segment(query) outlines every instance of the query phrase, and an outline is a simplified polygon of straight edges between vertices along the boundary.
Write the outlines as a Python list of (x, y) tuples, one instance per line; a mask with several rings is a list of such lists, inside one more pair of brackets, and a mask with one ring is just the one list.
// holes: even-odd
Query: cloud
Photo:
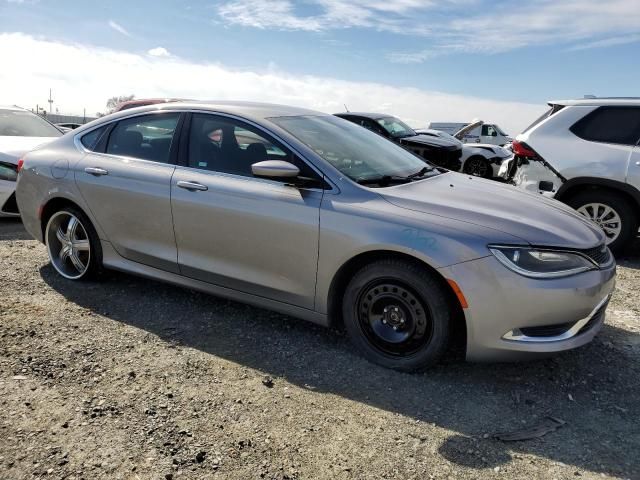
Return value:
[[(309, 4), (320, 9), (320, 13), (310, 14), (302, 14), (298, 5), (290, 0), (231, 0), (220, 5), (217, 10), (219, 16), (228, 24), (262, 29), (293, 30), (316, 32), (357, 27), (402, 33), (424, 34), (429, 31), (426, 23), (416, 28), (404, 22), (416, 10), (424, 10), (432, 7), (434, 2), (423, 0), (312, 0)], [(469, 3), (476, 0), (442, 0), (441, 4), (461, 2)]]
[(605, 48), (613, 46), (623, 45), (627, 44), (640, 42), (640, 34), (634, 34), (632, 35), (622, 36), (616, 37), (612, 37), (587, 43), (579, 44), (567, 49), (567, 51), (577, 51), (590, 49), (597, 48)]
[(464, 53), (495, 54), (530, 46), (551, 45), (575, 46), (595, 44), (592, 48), (618, 45), (622, 43), (608, 43), (607, 39), (612, 36), (619, 37), (640, 34), (640, 11), (637, 0), (608, 0), (605, 5), (599, 0), (530, 0), (526, 2), (500, 2), (476, 0), (442, 0), (438, 1), (402, 0), (308, 0), (306, 9), (301, 8), (299, 3), (292, 0), (228, 0), (217, 8), (218, 15), (226, 24), (266, 29), (320, 32), (350, 28), (361, 28), (419, 37), (426, 46), (415, 51), (392, 52), (386, 57), (394, 63), (421, 63), (437, 56)]
[(108, 23), (109, 27), (110, 27), (121, 34), (126, 36), (131, 38), (131, 34), (123, 27), (119, 24), (112, 20), (109, 20)]
[(171, 56), (171, 55), (168, 50), (163, 47), (157, 47), (155, 48), (149, 49), (147, 53), (152, 56), (157, 57), (167, 57)]
[(85, 107), (89, 113), (103, 111), (107, 98), (125, 93), (134, 93), (137, 98), (154, 97), (260, 101), (286, 104), (310, 108), (329, 113), (344, 111), (344, 103), (352, 110), (382, 110), (397, 115), (416, 127), (425, 127), (428, 121), (466, 121), (478, 117), (498, 123), (510, 133), (516, 133), (544, 111), (546, 106), (514, 102), (500, 101), (365, 82), (346, 81), (325, 77), (291, 75), (272, 66), (264, 71), (240, 71), (217, 64), (192, 62), (176, 57), (155, 57), (77, 44), (72, 45), (43, 40), (21, 33), (2, 33), (0, 37), (0, 49), (3, 53), (3, 67), (0, 71), (0, 104), (17, 104), (27, 107), (44, 104), (52, 87), (56, 106), (64, 113), (79, 113)]

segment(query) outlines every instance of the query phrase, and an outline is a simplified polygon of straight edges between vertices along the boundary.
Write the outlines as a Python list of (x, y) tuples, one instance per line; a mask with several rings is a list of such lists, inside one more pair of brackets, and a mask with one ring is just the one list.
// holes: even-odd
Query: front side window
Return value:
[(640, 137), (640, 107), (600, 107), (587, 115), (576, 123), (569, 129), (577, 136), (585, 140), (597, 142), (610, 143), (628, 145), (636, 145)]
[(394, 117), (386, 117), (377, 119), (377, 123), (394, 138), (399, 138), (416, 135), (415, 131), (406, 124), (400, 120)]
[[(356, 181), (365, 181), (384, 176), (404, 176), (416, 173), (427, 167), (424, 160), (409, 152), (400, 146), (370, 131), (350, 122), (345, 122), (333, 116), (288, 116), (269, 119), (302, 142), (346, 176)], [(434, 169), (434, 174), (438, 172)]]
[(282, 160), (295, 164), (300, 170), (302, 176), (311, 177), (317, 177), (309, 167), (291, 152), (274, 140), (270, 139), (266, 134), (253, 127), (235, 119), (208, 114), (193, 114), (189, 136), (188, 163), (189, 167), (250, 177), (253, 176), (251, 166), (255, 163), (268, 160)]
[(29, 111), (20, 110), (0, 109), (0, 136), (42, 137), (58, 137), (62, 135), (62, 132), (41, 117)]
[(163, 163), (169, 163), (171, 145), (180, 114), (175, 112), (140, 116), (121, 120), (111, 132), (107, 144), (106, 153), (115, 155), (131, 157)]

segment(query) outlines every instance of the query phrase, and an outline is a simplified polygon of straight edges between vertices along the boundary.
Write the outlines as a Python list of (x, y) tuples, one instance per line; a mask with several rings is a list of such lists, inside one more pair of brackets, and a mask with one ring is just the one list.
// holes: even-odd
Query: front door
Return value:
[(177, 252), (171, 215), (170, 192), (171, 180), (175, 167), (170, 161), (173, 139), (180, 113), (162, 113), (127, 118), (119, 121), (111, 131), (101, 151), (89, 152), (78, 165), (75, 176), (78, 187), (91, 212), (115, 250), (124, 258), (168, 271), (177, 272)]
[(310, 309), (314, 307), (319, 228), (319, 210), (323, 193), (322, 189), (300, 189), (278, 181), (255, 178), (251, 173), (251, 164), (261, 161), (279, 159), (295, 163), (307, 177), (314, 173), (304, 172), (305, 164), (283, 146), (258, 129), (232, 118), (209, 114), (192, 114), (187, 152), (175, 172), (171, 184), (172, 208), (178, 252), (178, 262), (182, 275), (263, 297)]

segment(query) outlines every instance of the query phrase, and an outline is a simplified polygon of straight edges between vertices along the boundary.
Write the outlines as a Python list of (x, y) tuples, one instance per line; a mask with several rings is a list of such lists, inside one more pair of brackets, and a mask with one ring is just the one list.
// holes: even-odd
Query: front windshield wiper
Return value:
[(393, 183), (399, 184), (403, 183), (407, 183), (420, 178), (430, 172), (434, 171), (434, 168), (426, 165), (417, 172), (405, 176), (393, 175), (383, 175), (378, 177), (364, 178), (355, 180), (358, 184), (365, 185), (370, 185), (375, 184), (385, 186), (389, 185)]
[(429, 166), (425, 166), (417, 172), (414, 173), (406, 176), (407, 179), (415, 179), (421, 177), (423, 177), (425, 174), (430, 172), (434, 170), (434, 168)]
[(378, 185), (385, 186), (389, 185), (393, 183), (395, 184), (408, 183), (412, 180), (404, 176), (387, 175), (383, 175), (378, 177), (362, 178), (354, 180), (361, 185)]

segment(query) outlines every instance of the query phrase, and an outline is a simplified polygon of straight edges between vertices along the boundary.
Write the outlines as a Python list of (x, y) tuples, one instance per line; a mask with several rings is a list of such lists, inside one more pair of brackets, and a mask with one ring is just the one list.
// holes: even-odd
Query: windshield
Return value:
[(394, 117), (386, 117), (375, 120), (376, 122), (382, 126), (393, 138), (398, 138), (410, 136), (415, 136), (416, 132), (402, 121)]
[(426, 167), (431, 171), (431, 165), (398, 145), (360, 126), (334, 116), (292, 116), (272, 118), (270, 120), (288, 132), (310, 148), (342, 173), (355, 181), (364, 181), (387, 176), (405, 176), (415, 174)]
[(0, 109), (0, 136), (46, 137), (57, 137), (63, 135), (59, 130), (37, 115), (28, 111)]

